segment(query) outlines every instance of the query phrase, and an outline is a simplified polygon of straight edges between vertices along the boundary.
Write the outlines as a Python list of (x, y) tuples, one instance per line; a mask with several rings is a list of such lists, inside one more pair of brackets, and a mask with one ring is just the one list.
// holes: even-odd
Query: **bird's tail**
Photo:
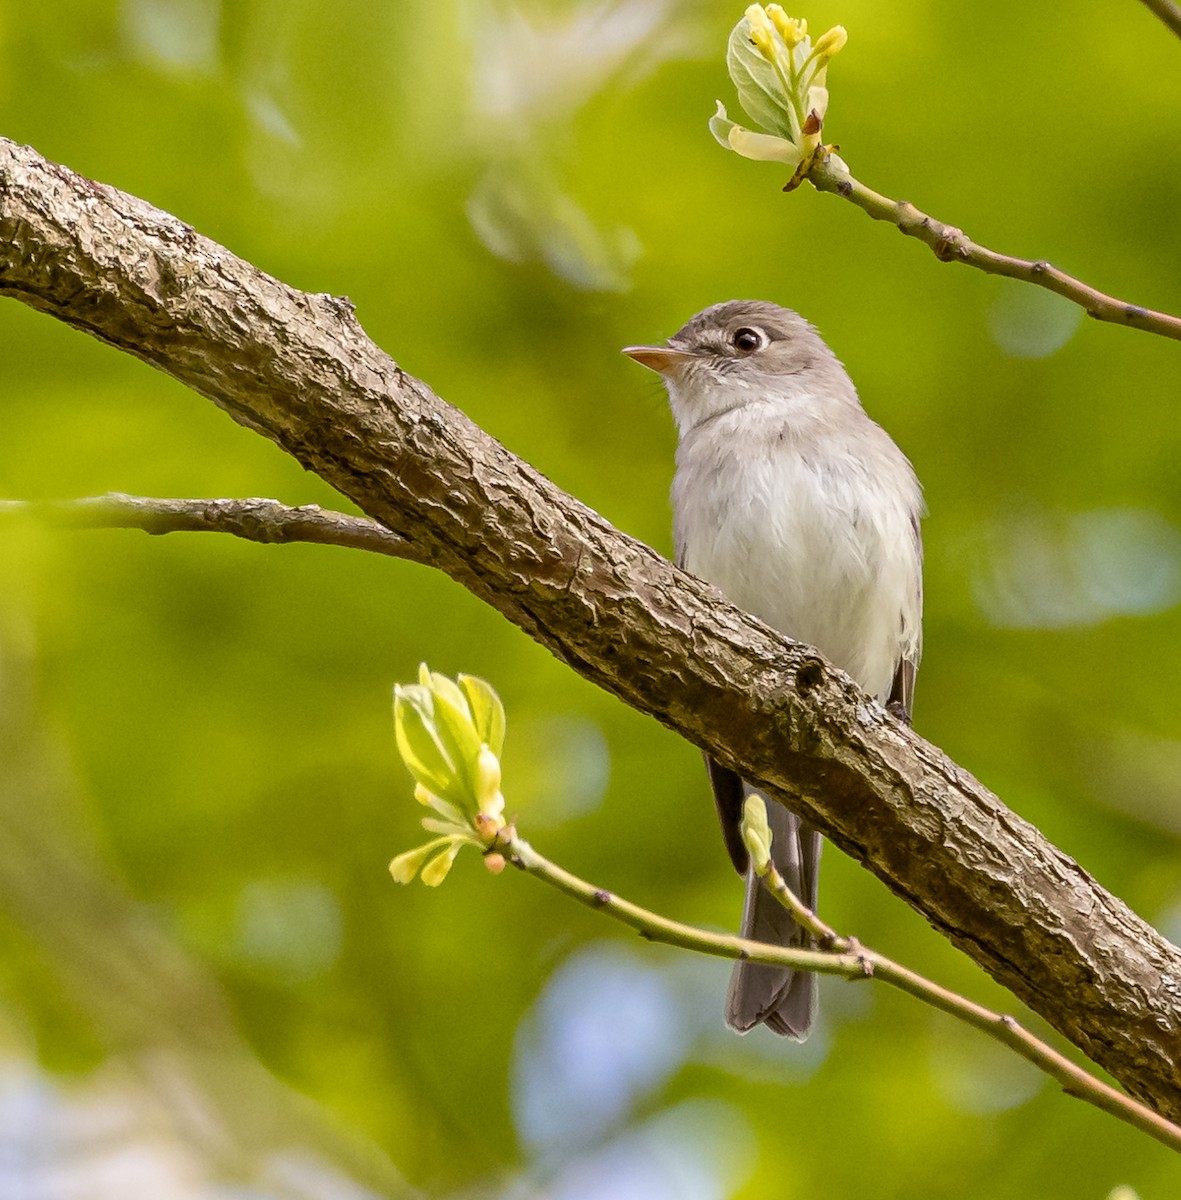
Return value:
[[(761, 1022), (781, 1035), (804, 1040), (815, 1013), (817, 987), (815, 974), (739, 960), (732, 973), (725, 1013), (727, 1024), (743, 1034)], [(765, 805), (772, 834), (772, 860), (790, 889), (810, 908), (816, 908), (821, 836), (782, 805), (768, 800)], [(744, 938), (777, 945), (809, 947), (812, 939), (765, 888), (761, 879), (748, 867), (741, 933)]]

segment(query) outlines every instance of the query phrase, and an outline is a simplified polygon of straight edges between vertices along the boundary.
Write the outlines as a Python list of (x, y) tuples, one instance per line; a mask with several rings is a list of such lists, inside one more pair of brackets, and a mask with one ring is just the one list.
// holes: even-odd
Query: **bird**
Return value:
[[(813, 326), (794, 311), (767, 301), (731, 300), (698, 312), (662, 345), (629, 346), (622, 353), (662, 375), (678, 437), (671, 493), (676, 564), (718, 588), (726, 598), (775, 630), (814, 648), (902, 719), (910, 721), (922, 643), (922, 490), (910, 462), (884, 429), (867, 415), (847, 371)], [(813, 973), (739, 960), (733, 968), (725, 1008), (726, 1024), (742, 1034), (759, 1025), (802, 1042), (813, 1022), (817, 998)], [(741, 936), (778, 945), (811, 947), (812, 939), (764, 887), (751, 866), (738, 824), (752, 786), (707, 754), (707, 768), (729, 857), (746, 882)], [(822, 836), (798, 815), (768, 799), (773, 861), (792, 891), (815, 911)]]

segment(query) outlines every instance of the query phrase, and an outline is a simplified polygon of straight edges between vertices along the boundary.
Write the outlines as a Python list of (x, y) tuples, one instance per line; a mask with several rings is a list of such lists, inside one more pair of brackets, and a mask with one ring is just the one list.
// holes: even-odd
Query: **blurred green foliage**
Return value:
[[(59, 533), (7, 520), (0, 548), (0, 1097), (16, 1195), (101, 1196), (111, 1145), (143, 1150), (111, 1196), (230, 1194), (145, 1183), (146, 1161), (181, 1146), (210, 1178), (252, 1177), (260, 1195), (346, 1195), (342, 1177), (393, 1195), (400, 1176), (425, 1194), (531, 1197), (915, 1196), (1100, 1198), (1128, 1184), (1144, 1199), (1177, 1194), (1181, 1164), (1148, 1139), (1054, 1092), (1021, 1064), (899, 995), (824, 982), (821, 1030), (803, 1048), (720, 1028), (727, 967), (647, 946), (511, 872), (494, 879), (464, 855), (440, 891), (393, 886), (386, 861), (416, 839), (418, 811), (393, 746), (389, 698), (421, 661), (490, 679), (510, 713), (503, 790), (527, 837), (573, 871), (678, 918), (731, 928), (740, 908), (696, 751), (579, 679), (449, 580), (412, 565), (314, 546), (262, 547), (213, 536)], [(915, 724), (1165, 932), (1181, 930), (1181, 391), (1177, 343), (1086, 321), (1057, 299), (951, 266), (831, 196), (780, 193), (781, 171), (720, 151), (705, 127), (717, 97), (733, 103), (722, 54), (740, 3), (307, 0), (0, 1), (0, 133), (167, 209), (293, 286), (350, 295), (367, 330), (407, 369), (612, 522), (667, 553), (673, 434), (659, 387), (616, 350), (670, 333), (705, 304), (737, 296), (776, 299), (815, 321), (924, 479), (928, 497), (926, 649)], [(821, 0), (808, 22), (847, 27), (825, 129), (859, 178), (1009, 253), (1044, 258), (1132, 302), (1181, 311), (1181, 45), (1141, 4), (1078, 0), (1043, 6)], [(69, 497), (112, 489), (161, 495), (260, 495), (339, 506), (329, 488), (177, 383), (16, 303), (0, 304), (0, 495)], [(829, 851), (821, 907), (831, 924), (985, 1002), (1012, 1008), (1001, 991), (856, 865)], [(75, 1170), (44, 1192), (48, 1144)], [(118, 1109), (118, 1138), (93, 1139), (94, 1113)]]

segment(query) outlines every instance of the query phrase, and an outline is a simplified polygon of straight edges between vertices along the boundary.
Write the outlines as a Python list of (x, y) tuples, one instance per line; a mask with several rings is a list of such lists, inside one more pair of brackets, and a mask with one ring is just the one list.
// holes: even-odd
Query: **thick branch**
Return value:
[(1174, 1117), (1181, 1116), (1181, 953), (939, 751), (893, 719), (812, 651), (775, 634), (561, 491), (402, 370), (364, 335), (348, 302), (291, 290), (147, 203), (75, 175), (10, 142), (0, 140), (0, 290), (141, 358), (204, 394), (239, 421), (266, 435), (416, 549), (421, 560), (445, 571), (587, 677), (788, 801), (1139, 1097)]
[(1171, 31), (1181, 37), (1181, 6), (1173, 0), (1143, 0), (1146, 6), (1163, 21)]
[(895, 201), (867, 187), (839, 166), (833, 156), (826, 154), (818, 158), (806, 176), (818, 190), (835, 193), (851, 201), (873, 218), (894, 224), (904, 235), (916, 238), (928, 246), (941, 261), (961, 263), (975, 267), (987, 273), (1032, 283), (1075, 303), (1093, 318), (1181, 340), (1181, 317), (1149, 309), (1105, 294), (1043, 260), (1026, 260), (999, 253), (971, 240), (959, 229), (936, 220), (907, 201)]

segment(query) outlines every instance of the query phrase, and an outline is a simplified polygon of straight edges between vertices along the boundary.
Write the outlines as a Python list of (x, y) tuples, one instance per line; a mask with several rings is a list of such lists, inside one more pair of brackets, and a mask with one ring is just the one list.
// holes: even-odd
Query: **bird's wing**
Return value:
[(887, 706), (898, 715), (904, 716), (908, 724), (912, 717), (915, 685), (917, 673), (917, 662), (904, 658), (898, 664)]
[(922, 596), (922, 564), (923, 552), (918, 514), (911, 519), (916, 555), (916, 618), (919, 628), (917, 641), (912, 653), (899, 661), (887, 705), (910, 721), (913, 709), (915, 685), (922, 647), (921, 634)]

